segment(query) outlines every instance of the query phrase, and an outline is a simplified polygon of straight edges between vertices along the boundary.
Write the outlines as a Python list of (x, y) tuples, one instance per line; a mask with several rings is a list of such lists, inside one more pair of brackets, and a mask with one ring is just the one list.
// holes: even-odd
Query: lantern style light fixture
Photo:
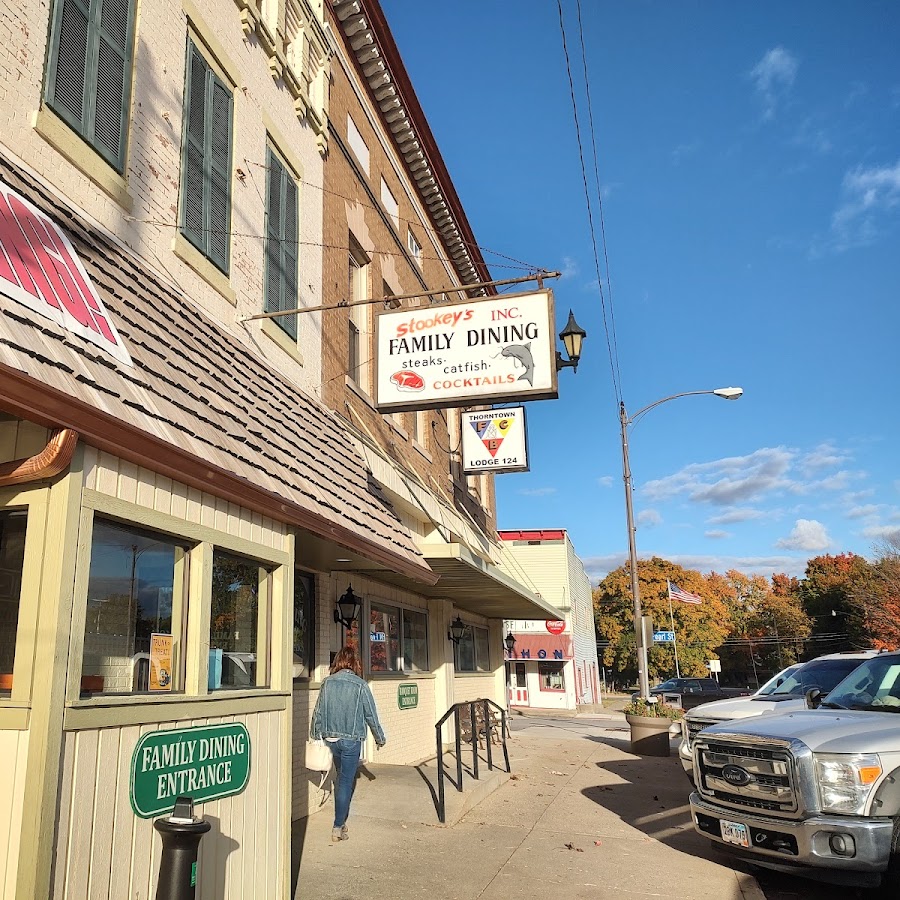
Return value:
[(568, 320), (564, 329), (559, 333), (559, 337), (562, 341), (569, 359), (564, 360), (560, 352), (556, 351), (556, 365), (557, 371), (567, 367), (572, 367), (576, 372), (581, 353), (583, 340), (588, 334), (577, 323), (570, 308)]
[(515, 645), (517, 642), (515, 637), (510, 631), (504, 640), (504, 644), (508, 653), (513, 656)]
[(458, 615), (453, 623), (449, 626), (448, 637), (449, 640), (458, 645), (465, 633), (468, 627), (461, 619)]
[(361, 606), (361, 601), (354, 593), (350, 584), (345, 593), (337, 600), (335, 609), (333, 613), (335, 623), (340, 623), (345, 628), (350, 629), (352, 625), (359, 617)]

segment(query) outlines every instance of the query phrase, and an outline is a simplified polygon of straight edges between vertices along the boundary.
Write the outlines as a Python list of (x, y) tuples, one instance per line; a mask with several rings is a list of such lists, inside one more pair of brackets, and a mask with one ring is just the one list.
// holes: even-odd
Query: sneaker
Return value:
[(331, 842), (337, 843), (342, 840), (342, 828), (332, 828)]
[(340, 830), (340, 840), (348, 840), (349, 837), (347, 824), (345, 824)]

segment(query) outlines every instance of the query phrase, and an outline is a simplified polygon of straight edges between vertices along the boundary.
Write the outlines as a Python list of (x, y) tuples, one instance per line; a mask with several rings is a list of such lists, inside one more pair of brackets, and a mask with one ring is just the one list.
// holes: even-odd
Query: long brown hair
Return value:
[(348, 646), (344, 646), (336, 655), (330, 667), (330, 674), (333, 675), (342, 670), (347, 669), (351, 671), (359, 677), (362, 677), (362, 668), (360, 658), (355, 648)]

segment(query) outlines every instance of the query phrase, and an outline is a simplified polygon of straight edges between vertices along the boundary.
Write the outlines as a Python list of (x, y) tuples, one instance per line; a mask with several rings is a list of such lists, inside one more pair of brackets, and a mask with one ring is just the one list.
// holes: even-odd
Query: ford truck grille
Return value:
[(699, 778), (698, 789), (703, 796), (729, 806), (764, 810), (777, 814), (790, 815), (798, 811), (797, 789), (793, 756), (787, 750), (745, 746), (715, 742), (713, 737), (698, 736), (695, 743), (695, 757), (699, 764)]
[(687, 739), (688, 747), (692, 747), (694, 739), (701, 730), (716, 724), (724, 720), (714, 719), (701, 719), (687, 718)]

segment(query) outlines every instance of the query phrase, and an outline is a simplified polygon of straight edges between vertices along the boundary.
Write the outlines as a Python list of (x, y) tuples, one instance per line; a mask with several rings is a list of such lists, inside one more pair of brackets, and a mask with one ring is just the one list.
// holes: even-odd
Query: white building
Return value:
[(507, 651), (507, 678), (510, 707), (576, 712), (579, 708), (601, 703), (599, 672), (590, 581), (565, 529), (501, 530), (499, 535), (507, 550), (507, 565), (514, 569), (518, 577), (528, 581), (543, 600), (559, 610), (558, 620), (507, 620), (504, 629), (516, 639), (512, 651)]

